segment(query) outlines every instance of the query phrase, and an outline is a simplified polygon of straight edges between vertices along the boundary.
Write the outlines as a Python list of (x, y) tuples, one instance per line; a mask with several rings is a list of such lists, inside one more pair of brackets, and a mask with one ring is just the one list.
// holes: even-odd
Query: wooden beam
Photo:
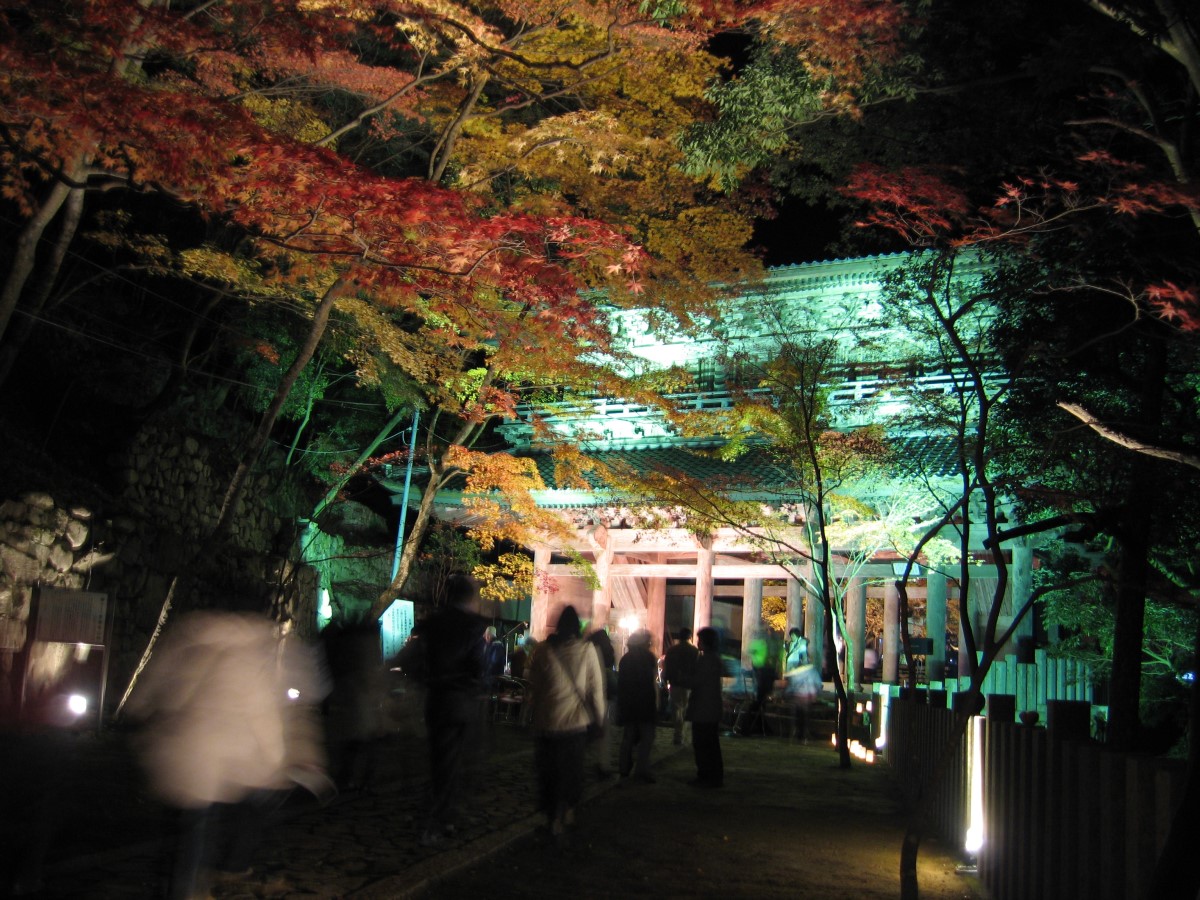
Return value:
[[(698, 569), (694, 561), (674, 563), (614, 563), (607, 567), (607, 578), (645, 578), (696, 579)], [(715, 579), (744, 579), (748, 578), (783, 579), (790, 578), (787, 567), (778, 564), (747, 562), (714, 563), (711, 576)], [(852, 569), (836, 567), (833, 574), (839, 579), (851, 576), (873, 579), (894, 580), (896, 576), (889, 564), (872, 564)], [(547, 574), (556, 577), (579, 577), (577, 570), (571, 564), (551, 564), (546, 567)], [(996, 578), (996, 567), (992, 565), (971, 566), (972, 577)]]

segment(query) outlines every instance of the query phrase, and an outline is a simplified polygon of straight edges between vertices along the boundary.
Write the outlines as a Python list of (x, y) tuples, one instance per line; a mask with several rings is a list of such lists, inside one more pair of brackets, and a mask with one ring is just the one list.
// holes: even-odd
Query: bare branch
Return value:
[(1075, 417), (1109, 441), (1138, 453), (1179, 463), (1200, 470), (1200, 458), (1194, 454), (1168, 449), (1144, 442), (1138, 439), (1112, 428), (1093, 416), (1080, 405), (1059, 401), (1056, 405)]

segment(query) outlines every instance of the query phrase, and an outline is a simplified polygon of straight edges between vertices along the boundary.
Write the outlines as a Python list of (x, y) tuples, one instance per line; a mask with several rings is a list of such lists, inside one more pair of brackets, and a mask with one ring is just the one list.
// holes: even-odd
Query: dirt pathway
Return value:
[[(417, 896), (430, 900), (470, 897), (505, 898), (569, 897), (602, 899), (635, 897), (816, 898), (820, 900), (890, 898), (898, 896), (899, 851), (904, 822), (884, 768), (859, 765), (847, 772), (838, 769), (831, 748), (793, 745), (774, 739), (723, 739), (727, 786), (719, 791), (688, 786), (694, 774), (690, 749), (662, 761), (656, 770), (656, 784), (619, 784), (583, 807), (567, 848), (558, 848), (544, 832), (523, 838), (486, 861), (469, 866), (435, 883)], [(983, 897), (979, 884), (956, 873), (958, 859), (935, 841), (923, 843), (919, 869), (922, 899), (939, 900)]]

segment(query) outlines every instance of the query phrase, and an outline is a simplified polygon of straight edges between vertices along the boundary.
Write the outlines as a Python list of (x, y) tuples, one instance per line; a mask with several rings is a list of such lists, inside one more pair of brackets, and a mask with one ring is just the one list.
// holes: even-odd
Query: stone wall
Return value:
[[(125, 514), (176, 533), (185, 539), (196, 540), (208, 535), (216, 524), (225, 491), (236, 464), (225, 442), (201, 435), (177, 435), (166, 425), (143, 427), (118, 463), (118, 476), (125, 489), (120, 502)], [(294, 519), (300, 512), (294, 497), (276, 496), (281, 486), (287, 486), (282, 461), (267, 453), (255, 474), (249, 478), (229, 535), (234, 545), (258, 552), (272, 552), (287, 517)]]
[[(235, 464), (225, 444), (217, 439), (152, 425), (140, 431), (122, 457), (109, 461), (124, 488), (120, 495), (89, 506), (77, 505), (71, 498), (40, 489), (0, 500), (0, 703), (10, 702), (27, 635), (31, 604), (39, 585), (107, 593), (113, 617), (113, 632), (109, 652), (109, 700), (118, 699), (149, 639), (174, 578), (182, 574), (173, 601), (173, 610), (225, 605), (232, 592), (266, 598), (272, 585), (288, 582), (295, 610), (296, 594), (315, 594), (312, 576), (300, 579), (290, 560), (303, 499), (278, 460), (269, 457), (249, 481), (227, 541), (208, 559), (197, 559), (199, 544), (215, 525), (226, 486)], [(296, 617), (309, 617), (314, 599), (304, 595)]]

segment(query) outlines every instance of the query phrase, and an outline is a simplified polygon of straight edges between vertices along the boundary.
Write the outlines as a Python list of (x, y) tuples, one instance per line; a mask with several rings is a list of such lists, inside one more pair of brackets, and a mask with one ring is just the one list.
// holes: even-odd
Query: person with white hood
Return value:
[(207, 896), (214, 869), (235, 873), (247, 871), (266, 816), (299, 783), (323, 799), (334, 791), (325, 771), (324, 746), (315, 710), (331, 688), (324, 667), (312, 648), (294, 637), (285, 637), (276, 623), (260, 614), (209, 610), (186, 614), (168, 632), (130, 698), (129, 713), (146, 723), (141, 739), (142, 761), (156, 795), (180, 811), (180, 831), (169, 896), (174, 900)]
[(573, 823), (575, 808), (582, 798), (584, 757), (589, 732), (598, 733), (605, 721), (606, 703), (600, 657), (594, 645), (581, 639), (581, 622), (575, 608), (568, 605), (562, 609), (553, 635), (539, 644), (531, 659), (529, 681), (530, 723), (535, 736), (535, 765), (537, 770), (540, 807), (545, 813), (550, 831), (556, 840), (563, 840), (565, 827)]

